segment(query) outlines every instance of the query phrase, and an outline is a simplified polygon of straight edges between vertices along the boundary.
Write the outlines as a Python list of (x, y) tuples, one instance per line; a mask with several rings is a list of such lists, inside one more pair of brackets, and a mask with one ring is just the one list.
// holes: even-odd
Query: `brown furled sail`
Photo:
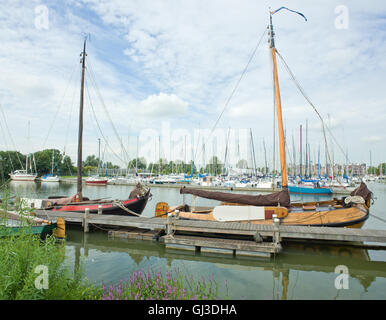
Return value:
[(238, 194), (222, 192), (216, 192), (199, 189), (182, 187), (180, 190), (180, 194), (190, 194), (198, 196), (204, 198), (226, 202), (243, 204), (257, 206), (275, 206), (279, 205), (285, 207), (290, 207), (290, 198), (289, 193), (287, 188), (283, 188), (282, 191), (265, 195), (254, 195)]
[(370, 200), (372, 196), (372, 192), (368, 189), (366, 184), (363, 182), (361, 182), (360, 186), (350, 193), (351, 196), (361, 196), (365, 201), (369, 201)]

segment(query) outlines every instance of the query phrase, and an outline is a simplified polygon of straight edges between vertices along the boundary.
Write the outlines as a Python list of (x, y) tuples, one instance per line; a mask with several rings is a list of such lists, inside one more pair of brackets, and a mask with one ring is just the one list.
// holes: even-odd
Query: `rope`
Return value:
[[(209, 135), (208, 140), (209, 140), (213, 133), (217, 125), (225, 111), (229, 103), (237, 89), (249, 66), (264, 36), (268, 29), (264, 29), (264, 31), (259, 40), (250, 57), (241, 75), (226, 102), (224, 106), (222, 111), (216, 121)], [(201, 151), (198, 155), (198, 158), (201, 154)]]
[(115, 157), (124, 163), (126, 162), (119, 156), (117, 154), (114, 150), (110, 145), (107, 139), (103, 133), (96, 115), (93, 104), (92, 105), (90, 94), (88, 88), (87, 82), (85, 82), (85, 85), (89, 101), (92, 111), (94, 118), (100, 133), (102, 137), (106, 144), (109, 148)]
[[(326, 152), (328, 156), (330, 163), (332, 163), (331, 159), (330, 154), (327, 147), (327, 140), (326, 136), (325, 129), (326, 128), (336, 144), (347, 160), (349, 161), (347, 154), (345, 152), (338, 142), (328, 126), (324, 124), (324, 121), (320, 114), (314, 105), (305, 93), (304, 91), (297, 80), (282, 56), (281, 56), (277, 50), (276, 51), (277, 55), (278, 55), (285, 67), (291, 78), (294, 82), (296, 86), (304, 97), (314, 110), (320, 119), (321, 121), (324, 139), (325, 140)], [(338, 182), (340, 183), (339, 179)]]
[(117, 200), (113, 200), (112, 204), (115, 205), (116, 205), (123, 210), (129, 213), (137, 216), (140, 217), (141, 215), (137, 213), (132, 211), (124, 206), (121, 201)]
[(121, 147), (127, 158), (127, 161), (129, 161), (129, 155), (124, 146), (121, 137), (120, 137), (116, 128), (111, 118), (107, 108), (104, 102), (103, 98), (101, 94), (98, 86), (96, 80), (90, 59), (88, 59), (87, 62), (87, 66), (89, 66), (89, 73), (91, 76), (92, 83), (98, 95), (104, 110), (107, 116), (115, 134), (117, 139), (120, 143)]
[(365, 199), (364, 201), (363, 197), (359, 196), (347, 196), (344, 201), (346, 205), (347, 204), (351, 203), (358, 204), (363, 204), (365, 203)]
[(386, 220), (383, 219), (373, 214), (370, 214), (370, 216), (371, 216), (385, 223), (386, 223)]
[[(5, 125), (6, 128), (12, 144), (14, 148), (15, 152), (16, 151), (16, 155), (21, 167), (23, 168), (23, 164), (22, 164), (18, 154), (17, 149), (15, 145), (14, 141), (7, 123), (4, 111), (2, 106), (0, 103), (0, 107), (4, 121)], [(5, 138), (5, 135), (4, 136)]]

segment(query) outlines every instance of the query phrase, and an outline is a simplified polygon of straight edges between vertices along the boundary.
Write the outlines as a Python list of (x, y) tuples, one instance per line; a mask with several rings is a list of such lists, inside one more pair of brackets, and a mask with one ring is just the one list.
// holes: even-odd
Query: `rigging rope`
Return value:
[(66, 88), (63, 94), (60, 102), (56, 111), (55, 116), (54, 114), (54, 119), (51, 123), (50, 127), (48, 131), (45, 139), (43, 143), (42, 149), (44, 150), (45, 146), (52, 129), (58, 114), (63, 104), (64, 100), (64, 98), (70, 85), (72, 78), (75, 73), (75, 72), (77, 65), (78, 64), (74, 64), (74, 67), (72, 71)]
[[(257, 43), (246, 65), (237, 82), (230, 95), (226, 101), (222, 111), (221, 112), (214, 125), (209, 135), (207, 140), (209, 140), (213, 133), (215, 129), (226, 109), (228, 105), (236, 91), (249, 66), (259, 47), (265, 34), (268, 30), (265, 28), (263, 33)], [(202, 154), (200, 153), (199, 153), (198, 157)]]
[(332, 133), (329, 127), (325, 124), (323, 119), (318, 111), (307, 95), (306, 95), (304, 91), (297, 80), (287, 64), (284, 59), (276, 49), (277, 56), (278, 55), (282, 62), (285, 68), (294, 82), (296, 86), (304, 97), (314, 110), (318, 116), (321, 121), (324, 139), (325, 142), (326, 152), (329, 159), (330, 163), (332, 163), (329, 151), (328, 151), (326, 134), (325, 129), (326, 128), (336, 144), (347, 160), (349, 160), (347, 155), (343, 149), (337, 141), (335, 137)]
[(90, 94), (88, 88), (87, 82), (86, 80), (85, 85), (86, 89), (93, 115), (98, 128), (100, 133), (106, 144), (109, 148), (111, 151), (117, 158), (118, 159), (124, 163), (125, 161), (120, 158), (111, 147), (109, 144), (107, 139), (103, 133), (101, 129), (100, 125), (96, 116), (96, 114), (92, 103), (91, 100)]
[[(9, 136), (14, 149), (16, 151), (16, 155), (21, 167), (24, 168), (19, 157), (17, 150), (9, 128), (7, 123), (4, 111), (2, 106), (0, 103), (0, 108), (2, 112), (2, 115), (4, 120), (5, 126), (7, 130)], [(4, 136), (5, 138), (5, 135)]]
[(324, 121), (320, 114), (314, 105), (305, 93), (304, 91), (296, 79), (294, 75), (287, 64), (284, 59), (276, 49), (277, 56), (278, 55), (290, 76), (291, 78), (294, 82), (296, 86), (304, 97), (314, 110), (318, 116), (320, 120), (322, 125), (322, 129), (325, 143), (326, 151), (328, 157), (330, 161), (331, 164), (331, 159), (329, 151), (328, 151), (326, 134), (325, 131), (325, 126)]
[[(120, 143), (121, 147), (125, 154), (128, 162), (129, 156), (122, 142), (122, 140), (118, 133), (116, 128), (112, 120), (105, 104), (102, 96), (99, 90), (90, 60), (87, 60), (87, 65), (90, 69), (89, 68), (89, 73), (91, 76), (92, 83), (98, 95), (104, 110), (109, 120), (117, 139)], [(125, 163), (125, 161), (122, 162)]]

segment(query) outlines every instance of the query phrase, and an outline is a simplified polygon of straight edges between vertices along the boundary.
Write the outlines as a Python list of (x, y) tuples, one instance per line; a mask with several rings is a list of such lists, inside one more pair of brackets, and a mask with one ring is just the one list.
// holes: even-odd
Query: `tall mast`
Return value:
[(307, 179), (309, 174), (308, 170), (309, 166), (309, 162), (308, 145), (308, 122), (306, 119), (306, 141), (305, 148), (306, 146), (305, 163), (305, 178)]
[(83, 115), (84, 93), (84, 81), (85, 69), (86, 47), (86, 41), (87, 37), (85, 37), (84, 42), (83, 51), (81, 54), (82, 71), (81, 84), (80, 100), (79, 121), (78, 142), (78, 146), (77, 169), (77, 194), (80, 201), (82, 200), (82, 149), (83, 127)]
[(302, 146), (302, 125), (300, 125), (300, 178), (302, 178), (303, 173), (302, 166), (302, 162), (303, 156), (302, 151), (303, 153)]
[(273, 72), (275, 91), (275, 98), (278, 127), (280, 150), (281, 173), (282, 179), (282, 188), (288, 188), (287, 175), (286, 160), (285, 153), (284, 134), (282, 114), (281, 104), (281, 100), (279, 86), (277, 67), (276, 58), (276, 52), (274, 40), (274, 34), (272, 22), (272, 13), (270, 13), (270, 23), (269, 27), (270, 43), (273, 65)]
[(264, 171), (264, 175), (267, 175), (268, 171), (267, 159), (266, 154), (266, 148), (264, 139), (263, 137), (263, 142), (264, 154), (265, 166)]

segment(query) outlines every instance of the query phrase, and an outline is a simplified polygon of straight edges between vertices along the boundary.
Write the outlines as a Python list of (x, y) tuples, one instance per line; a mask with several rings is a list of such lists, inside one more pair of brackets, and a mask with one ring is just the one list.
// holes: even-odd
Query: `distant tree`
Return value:
[(85, 166), (95, 167), (98, 167), (99, 162), (99, 158), (98, 158), (94, 155), (91, 155), (87, 156), (87, 157), (85, 161), (84, 160), (82, 164), (85, 168)]
[(10, 178), (9, 175), (12, 171), (23, 169), (25, 165), (26, 156), (17, 151), (0, 151), (0, 179), (2, 180), (6, 180)]
[(137, 163), (137, 168), (140, 169), (146, 169), (146, 162), (145, 158), (141, 157), (142, 158), (135, 158), (130, 161), (128, 165), (128, 167), (130, 170), (134, 168), (135, 169)]
[[(52, 169), (52, 162), (53, 162), (54, 170), (54, 174), (60, 174), (60, 165), (59, 165), (62, 161), (62, 156), (59, 150), (55, 149), (44, 149), (46, 150), (35, 152), (34, 154), (36, 165), (36, 167), (38, 175), (43, 175), (49, 173), (51, 173)], [(54, 163), (52, 160), (54, 153)]]
[(71, 176), (76, 174), (77, 168), (73, 166), (73, 164), (70, 157), (68, 156), (64, 156), (61, 164), (60, 165), (60, 174), (66, 176)]

